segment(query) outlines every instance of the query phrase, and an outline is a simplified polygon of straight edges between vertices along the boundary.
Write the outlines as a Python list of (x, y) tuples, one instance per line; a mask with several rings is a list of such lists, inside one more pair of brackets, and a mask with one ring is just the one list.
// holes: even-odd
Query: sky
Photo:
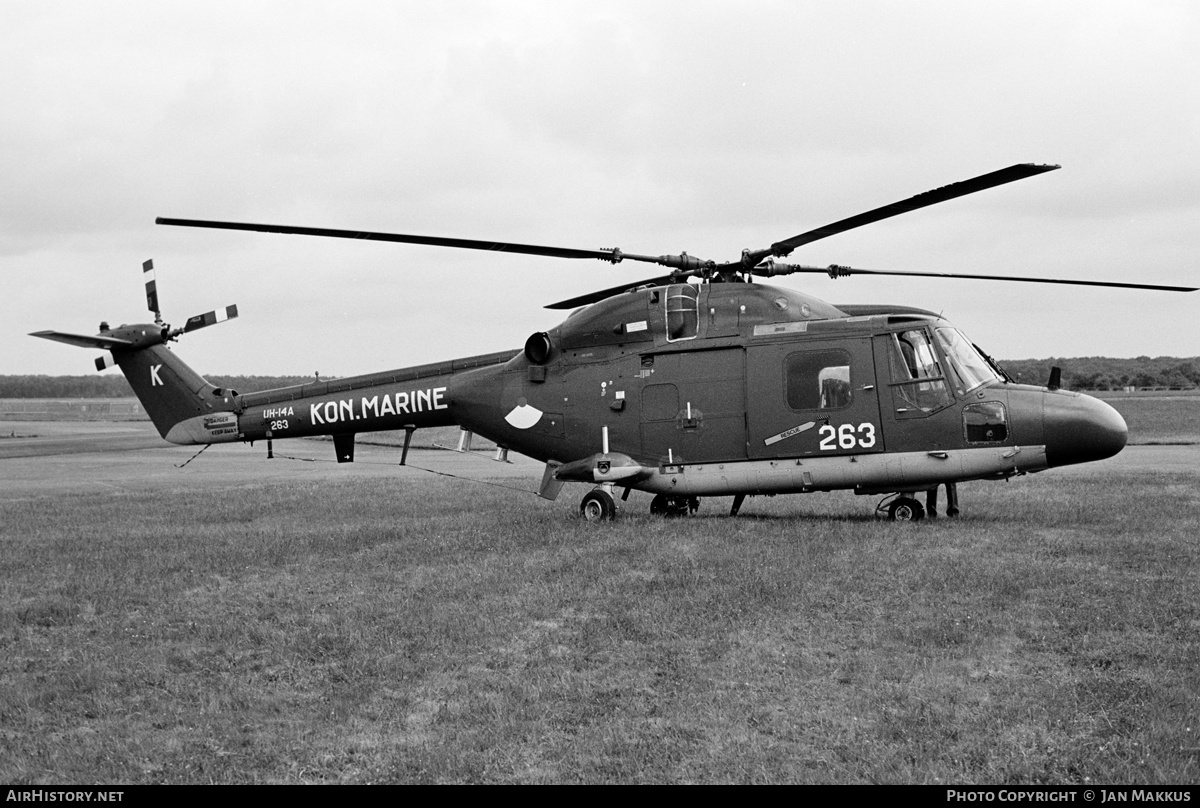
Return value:
[[(236, 302), (240, 318), (181, 338), (177, 353), (201, 373), (346, 376), (513, 348), (564, 319), (548, 303), (658, 274), (658, 267), (304, 237), (155, 226), (156, 216), (258, 222), (447, 236), (650, 254), (679, 253), (724, 261), (826, 223), (1015, 163), (1054, 163), (1063, 168), (801, 246), (788, 260), (806, 264), (1200, 286), (1200, 4), (1188, 1), (1003, 2), (522, 2), (32, 2), (0, 2), (0, 318), (8, 343), (0, 374), (92, 373), (94, 352), (28, 337), (39, 329), (94, 334), (100, 323), (148, 322), (140, 264), (153, 257), (164, 319), (179, 326), (190, 316)], [(997, 358), (1200, 356), (1200, 295), (959, 280), (793, 276), (773, 281), (835, 303), (895, 303), (937, 310)]]

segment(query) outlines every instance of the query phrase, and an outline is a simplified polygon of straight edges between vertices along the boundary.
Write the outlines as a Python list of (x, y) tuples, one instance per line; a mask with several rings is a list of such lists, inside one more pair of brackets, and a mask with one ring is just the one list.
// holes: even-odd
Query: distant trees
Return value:
[[(1063, 388), (1079, 390), (1119, 390), (1127, 386), (1190, 389), (1200, 387), (1200, 358), (1152, 357), (1143, 356), (1131, 359), (1096, 357), (1005, 360), (1000, 362), (1010, 375), (1027, 384), (1043, 385), (1048, 380), (1052, 366), (1061, 366)], [(132, 397), (133, 393), (123, 375), (111, 373), (85, 376), (0, 375), (0, 398), (50, 398), (55, 399)], [(264, 390), (312, 382), (315, 378), (308, 376), (209, 376), (209, 380), (216, 386), (243, 392)]]
[(1042, 360), (1007, 360), (1000, 363), (1009, 373), (1024, 383), (1043, 385), (1048, 378), (1052, 366), (1061, 366), (1063, 386), (1069, 389), (1084, 390), (1119, 390), (1129, 386), (1141, 388), (1156, 388), (1160, 387), (1186, 389), (1200, 387), (1200, 358), (1152, 357), (1143, 356), (1131, 359), (1118, 359), (1103, 357), (1053, 358)]
[[(0, 398), (42, 398), (61, 399), (84, 398), (123, 398), (135, 395), (124, 377), (119, 372), (81, 376), (11, 375), (0, 376)], [(208, 380), (216, 386), (246, 392), (277, 388), (314, 381), (311, 376), (209, 376)]]
[(132, 390), (123, 376), (94, 374), (89, 376), (61, 376), (27, 375), (0, 376), (0, 398), (112, 398), (133, 396)]

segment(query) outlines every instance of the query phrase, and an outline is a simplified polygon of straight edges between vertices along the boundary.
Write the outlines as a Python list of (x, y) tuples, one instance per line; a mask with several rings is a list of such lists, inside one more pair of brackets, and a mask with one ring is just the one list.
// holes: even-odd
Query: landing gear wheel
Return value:
[(663, 494), (658, 494), (651, 500), (650, 511), (652, 515), (668, 517), (675, 517), (684, 516), (695, 512), (699, 506), (699, 498), (695, 497), (671, 496)]
[(609, 521), (615, 518), (617, 508), (614, 497), (609, 492), (602, 488), (598, 488), (591, 491), (583, 497), (580, 507), (580, 513), (584, 520), (591, 522), (602, 521)]
[(907, 497), (901, 497), (892, 502), (888, 509), (888, 515), (890, 520), (895, 521), (918, 521), (924, 518), (925, 514), (924, 509), (917, 500)]

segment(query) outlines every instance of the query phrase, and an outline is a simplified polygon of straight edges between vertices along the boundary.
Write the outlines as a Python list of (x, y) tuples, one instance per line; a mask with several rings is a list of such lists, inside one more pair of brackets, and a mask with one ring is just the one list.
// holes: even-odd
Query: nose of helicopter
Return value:
[(1128, 429), (1123, 417), (1108, 404), (1090, 396), (1059, 393), (1046, 393), (1044, 399), (1044, 430), (1048, 465), (1054, 467), (1089, 462), (1112, 457), (1121, 451), (1127, 443)]

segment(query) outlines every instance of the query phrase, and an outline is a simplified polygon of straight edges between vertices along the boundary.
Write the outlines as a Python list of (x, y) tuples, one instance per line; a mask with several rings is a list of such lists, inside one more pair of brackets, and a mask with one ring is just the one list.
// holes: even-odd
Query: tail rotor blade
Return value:
[(194, 316), (188, 319), (183, 329), (183, 333), (187, 333), (234, 318), (238, 316), (237, 305), (231, 305), (221, 309), (219, 309), (202, 314)]
[(143, 264), (143, 268), (146, 290), (147, 304), (150, 311), (155, 314), (157, 323), (161, 318), (161, 312), (157, 294), (156, 279), (153, 264), (153, 259), (148, 259)]

